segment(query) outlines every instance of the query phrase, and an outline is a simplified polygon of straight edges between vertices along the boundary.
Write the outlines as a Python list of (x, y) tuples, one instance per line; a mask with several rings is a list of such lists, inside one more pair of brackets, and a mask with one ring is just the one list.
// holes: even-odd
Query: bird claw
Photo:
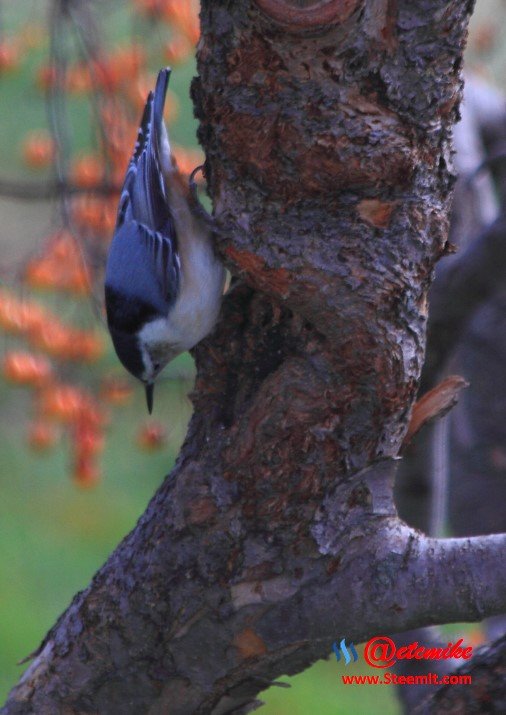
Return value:
[(204, 175), (204, 166), (203, 164), (196, 167), (191, 173), (189, 179), (189, 188), (192, 201), (192, 208), (194, 213), (208, 225), (211, 229), (216, 230), (216, 223), (215, 219), (205, 208), (200, 201), (198, 194), (198, 188), (195, 179), (196, 174), (201, 170)]
[(204, 164), (201, 164), (196, 167), (191, 173), (189, 179), (190, 190), (196, 195), (197, 187), (196, 188), (195, 175), (200, 171), (202, 171), (203, 176), (204, 174)]

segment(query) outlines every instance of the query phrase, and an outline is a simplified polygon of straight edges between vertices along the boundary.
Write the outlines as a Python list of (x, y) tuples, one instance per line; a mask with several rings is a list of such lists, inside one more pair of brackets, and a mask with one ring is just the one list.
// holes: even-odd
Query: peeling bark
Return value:
[(436, 419), (443, 417), (454, 407), (458, 400), (459, 394), (463, 388), (468, 387), (468, 383), (460, 376), (453, 375), (448, 377), (427, 393), (426, 393), (415, 403), (403, 445), (408, 445), (412, 439), (422, 427)]
[[(195, 410), (178, 462), (136, 526), (50, 632), (2, 712), (6, 714), (45, 713), (241, 713), (255, 707), (255, 695), (280, 674), (298, 672), (328, 652), (338, 633), (356, 640), (431, 623), (477, 619), (505, 609), (506, 577), (500, 567), (504, 536), (431, 540), (399, 521), (392, 500), (394, 465), (405, 434), (423, 360), (428, 289), (435, 262), (445, 251), (451, 189), (450, 134), (460, 98), (462, 53), (472, 1), (384, 0), (300, 3), (202, 0), (202, 36), (193, 91), (218, 230), (216, 244), (237, 282), (226, 298), (216, 332), (195, 349), (198, 372), (192, 397)], [(340, 8), (344, 14), (297, 33), (272, 13), (297, 6), (299, 14)]]

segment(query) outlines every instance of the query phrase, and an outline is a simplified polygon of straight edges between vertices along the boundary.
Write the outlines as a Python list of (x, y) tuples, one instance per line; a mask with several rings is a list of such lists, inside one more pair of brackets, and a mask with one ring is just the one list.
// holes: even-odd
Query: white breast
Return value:
[(192, 213), (175, 172), (171, 171), (165, 174), (169, 204), (173, 213), (178, 241), (178, 251), (181, 265), (179, 295), (166, 320), (157, 320), (150, 324), (150, 338), (160, 339), (178, 353), (192, 348), (213, 329), (219, 313), (224, 286), (225, 270), (215, 255), (210, 232), (207, 226)]
[(220, 308), (223, 291), (225, 273), (221, 264), (215, 257), (209, 234), (205, 238), (192, 236), (191, 240), (185, 239), (185, 249), (180, 251), (181, 259), (181, 282), (179, 296), (167, 319), (167, 336), (171, 344), (176, 345), (181, 351), (190, 349), (207, 335), (213, 328), (216, 322)]

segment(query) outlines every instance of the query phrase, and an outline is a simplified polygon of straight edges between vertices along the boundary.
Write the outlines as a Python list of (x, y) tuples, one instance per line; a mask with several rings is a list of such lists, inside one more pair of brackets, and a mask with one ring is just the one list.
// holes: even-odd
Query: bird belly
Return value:
[(184, 253), (184, 268), (181, 273), (180, 292), (167, 317), (150, 321), (139, 334), (141, 341), (149, 344), (152, 358), (165, 363), (180, 353), (193, 347), (211, 332), (218, 317), (223, 291), (225, 272), (220, 262), (216, 259), (210, 242), (203, 241)]
[(211, 332), (217, 319), (219, 313), (223, 291), (225, 273), (223, 267), (215, 258), (212, 246), (208, 244), (194, 247), (190, 255), (185, 256), (186, 264), (181, 276), (181, 290), (177, 300), (167, 319), (167, 333), (172, 344), (178, 344), (180, 351), (190, 349)]

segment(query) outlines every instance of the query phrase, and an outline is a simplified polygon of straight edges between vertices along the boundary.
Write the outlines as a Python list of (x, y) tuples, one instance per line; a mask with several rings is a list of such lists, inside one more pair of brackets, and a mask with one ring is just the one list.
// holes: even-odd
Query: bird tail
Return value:
[(137, 140), (135, 145), (133, 154), (131, 158), (131, 163), (137, 165), (138, 160), (149, 138), (153, 104), (153, 92), (151, 91), (148, 95), (144, 108), (143, 113), (139, 127), (137, 136)]
[(166, 173), (173, 172), (173, 168), (169, 140), (163, 117), (167, 90), (171, 73), (171, 69), (168, 67), (159, 71), (157, 79), (151, 111), (152, 137), (153, 146), (159, 166)]

